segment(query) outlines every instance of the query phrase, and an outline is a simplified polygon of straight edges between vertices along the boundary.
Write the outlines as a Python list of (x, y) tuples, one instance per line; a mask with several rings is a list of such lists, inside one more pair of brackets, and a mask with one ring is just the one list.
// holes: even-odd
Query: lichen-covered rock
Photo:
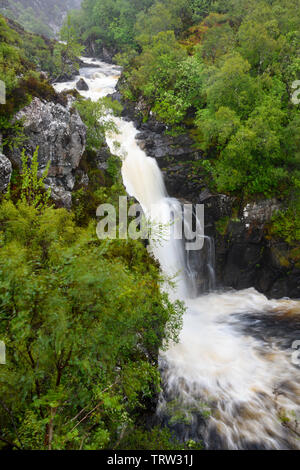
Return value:
[(8, 186), (10, 182), (12, 171), (12, 166), (10, 160), (0, 152), (0, 193), (2, 193), (6, 191)]
[[(75, 172), (78, 167), (86, 146), (86, 127), (82, 121), (77, 111), (72, 108), (72, 100), (71, 96), (66, 107), (52, 102), (44, 102), (37, 98), (34, 98), (30, 105), (26, 107), (16, 115), (16, 119), (22, 119), (24, 127), (25, 134), (27, 138), (25, 146), (28, 155), (32, 155), (36, 148), (39, 148), (38, 154), (39, 168), (42, 172), (46, 167), (50, 160), (50, 168), (46, 182), (52, 189), (57, 201), (61, 203), (64, 207), (70, 207), (71, 201), (70, 193), (73, 189), (75, 184)], [(21, 167), (21, 149), (15, 149), (10, 156), (15, 165)]]
[(88, 91), (89, 89), (89, 87), (85, 80), (82, 78), (80, 78), (76, 84), (76, 88), (80, 91)]

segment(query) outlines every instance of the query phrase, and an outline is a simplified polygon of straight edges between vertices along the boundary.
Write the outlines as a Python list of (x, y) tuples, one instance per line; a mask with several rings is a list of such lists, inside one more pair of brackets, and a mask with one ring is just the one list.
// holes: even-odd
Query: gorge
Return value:
[[(177, 452), (179, 457), (166, 462), (185, 462), (179, 452), (187, 452), (186, 463), (203, 463), (204, 450), (299, 450), (300, 434), (300, 123), (299, 0), (65, 0), (0, 0), (0, 352), (0, 450), (107, 450), (116, 463), (123, 450), (139, 456), (140, 451)], [(143, 468), (152, 462), (150, 458), (135, 460)]]
[[(291, 361), (291, 347), (300, 332), (299, 311), (299, 302), (286, 299), (270, 300), (252, 288), (240, 291), (218, 289), (200, 294), (198, 290), (191, 289), (191, 273), (187, 268), (187, 256), (180, 242), (171, 239), (157, 244), (152, 244), (151, 251), (160, 264), (165, 275), (172, 278), (178, 274), (176, 286), (171, 293), (172, 297), (183, 301), (187, 307), (179, 344), (172, 346), (159, 357), (163, 386), (157, 410), (157, 420), (168, 424), (182, 440), (194, 439), (203, 441), (207, 449), (291, 449), (298, 448), (298, 435), (297, 425), (299, 414), (300, 381), (297, 367)], [(162, 175), (156, 161), (140, 148), (137, 140), (138, 132), (131, 121), (114, 118), (119, 133), (107, 136), (107, 142), (112, 152), (118, 154), (122, 161), (122, 171), (123, 181), (129, 195), (139, 201), (146, 213), (150, 210), (151, 204), (155, 203), (157, 208), (155, 218), (165, 225), (173, 219), (172, 200), (168, 198)], [(81, 69), (80, 74), (88, 84), (89, 90), (82, 92), (83, 96), (96, 100), (114, 92), (120, 71), (115, 67), (98, 61), (98, 69)], [(78, 77), (74, 82), (56, 84), (57, 91), (75, 88)], [(276, 332), (269, 326), (273, 321), (277, 328)], [(286, 419), (286, 426), (281, 424)]]

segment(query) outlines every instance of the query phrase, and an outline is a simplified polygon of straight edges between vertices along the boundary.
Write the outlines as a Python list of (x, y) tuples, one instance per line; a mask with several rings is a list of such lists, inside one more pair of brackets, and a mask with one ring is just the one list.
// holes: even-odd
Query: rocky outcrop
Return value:
[(245, 230), (245, 226), (240, 223), (230, 223), (226, 237), (216, 236), (217, 273), (219, 281), (222, 286), (238, 289), (242, 289), (254, 286), (258, 291), (262, 292), (272, 298), (281, 298), (283, 297), (300, 298), (300, 270), (295, 263), (291, 254), (292, 250), (289, 245), (284, 242), (276, 240), (268, 240), (260, 230), (254, 229)]
[(107, 144), (103, 144), (101, 148), (97, 150), (97, 152), (95, 156), (95, 164), (97, 169), (99, 170), (106, 171), (108, 168), (108, 161), (111, 155), (108, 147)]
[(145, 129), (148, 124), (143, 124), (139, 127), (140, 132), (137, 136), (138, 143), (148, 156), (154, 157), (163, 173), (168, 192), (173, 197), (178, 197), (186, 199), (192, 202), (196, 199), (201, 191), (205, 188), (205, 183), (201, 184), (201, 179), (199, 179), (199, 171), (196, 176), (193, 171), (193, 164), (202, 159), (202, 154), (194, 149), (192, 138), (187, 135), (182, 135), (175, 137), (170, 136), (163, 131), (163, 126), (158, 123), (155, 127), (150, 121), (150, 129)]
[(10, 160), (0, 152), (0, 193), (4, 193), (7, 189), (10, 182), (12, 171), (12, 166)]
[(111, 64), (115, 63), (114, 61), (114, 57), (115, 57), (118, 51), (116, 48), (103, 46), (102, 47), (97, 44), (95, 40), (91, 38), (90, 38), (86, 41), (85, 46), (85, 51), (87, 56), (90, 57), (94, 57), (95, 61), (100, 60), (109, 64)]
[(116, 54), (116, 50), (107, 48), (103, 46), (102, 50), (101, 57), (105, 62), (109, 63), (113, 63), (113, 58)]
[[(30, 105), (23, 109), (16, 115), (16, 119), (23, 119), (24, 130), (26, 137), (25, 149), (30, 156), (38, 147), (38, 154), (39, 168), (42, 172), (46, 167), (50, 160), (50, 167), (46, 183), (52, 190), (52, 194), (53, 198), (58, 204), (68, 208), (71, 206), (71, 192), (74, 188), (76, 175), (75, 174), (85, 149), (86, 141), (86, 128), (81, 119), (77, 111), (72, 108), (72, 98), (70, 97), (66, 106), (49, 102), (44, 102), (37, 98), (34, 98)], [(10, 156), (11, 159), (17, 167), (21, 168), (21, 149), (14, 149)]]
[(267, 225), (275, 211), (280, 208), (280, 204), (275, 199), (258, 201), (247, 205), (240, 214), (236, 215), (236, 205), (233, 199), (220, 195), (209, 195), (202, 201), (205, 205), (205, 214), (206, 234), (214, 237), (216, 250), (216, 273), (219, 286), (234, 288), (238, 290), (252, 287), (272, 298), (288, 297), (293, 298), (300, 298), (300, 267), (293, 254), (294, 249), (283, 241), (269, 237), (266, 230)]

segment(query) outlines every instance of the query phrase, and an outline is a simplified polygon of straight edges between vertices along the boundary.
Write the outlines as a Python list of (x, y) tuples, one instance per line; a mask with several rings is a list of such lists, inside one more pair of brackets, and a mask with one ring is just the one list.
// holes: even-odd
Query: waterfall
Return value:
[[(184, 243), (174, 238), (152, 241), (150, 249), (166, 276), (176, 280), (176, 288), (170, 292), (171, 297), (183, 300), (187, 308), (179, 344), (175, 344), (159, 356), (163, 387), (157, 412), (158, 420), (172, 428), (180, 439), (202, 441), (207, 448), (234, 449), (288, 449), (299, 448), (300, 420), (300, 379), (299, 368), (292, 363), (291, 348), (293, 340), (300, 339), (294, 336), (295, 327), (300, 329), (300, 302), (288, 300), (271, 301), (253, 289), (241, 291), (211, 291), (215, 288), (214, 269), (214, 241), (205, 237), (205, 249), (198, 253), (186, 252)], [(176, 200), (168, 197), (161, 172), (155, 160), (147, 156), (136, 142), (137, 131), (132, 123), (114, 117), (119, 133), (115, 135), (108, 135), (107, 140), (112, 152), (119, 155), (122, 160), (122, 177), (128, 194), (138, 200), (146, 214), (152, 221), (167, 226), (177, 217), (182, 217), (181, 204)], [(114, 91), (120, 71), (117, 67), (99, 61), (100, 68), (82, 69), (81, 73), (91, 88), (82, 94), (95, 100)], [(58, 91), (74, 87), (76, 81), (55, 86)], [(206, 292), (199, 296), (199, 289)], [(270, 325), (276, 325), (275, 331)]]
[[(184, 225), (182, 206), (176, 199), (168, 197), (162, 175), (155, 159), (146, 156), (145, 152), (139, 147), (136, 139), (137, 131), (132, 122), (128, 122), (118, 118), (113, 118), (119, 133), (107, 136), (107, 142), (112, 153), (117, 154), (122, 160), (122, 175), (124, 184), (128, 194), (136, 199), (141, 205), (146, 216), (155, 227), (160, 226), (166, 228), (166, 232), (172, 232), (171, 228), (175, 219)], [(185, 250), (184, 240), (169, 237), (163, 230), (159, 240), (157, 238), (150, 240), (150, 248), (153, 255), (159, 262), (163, 273), (176, 284), (175, 292), (169, 292), (174, 297), (184, 298), (196, 295), (195, 272), (191, 267), (190, 259)], [(213, 278), (213, 251), (209, 243), (208, 264), (210, 268), (210, 278)]]

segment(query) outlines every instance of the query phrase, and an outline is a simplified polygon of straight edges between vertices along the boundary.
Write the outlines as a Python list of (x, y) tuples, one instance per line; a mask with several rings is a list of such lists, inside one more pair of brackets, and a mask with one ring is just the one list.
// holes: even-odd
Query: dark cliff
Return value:
[[(65, 18), (69, 10), (80, 8), (81, 0), (0, 0), (0, 13), (18, 22), (27, 29), (33, 32), (40, 33), (51, 36), (57, 36)], [(39, 30), (32, 30), (32, 28), (39, 28)], [(44, 32), (42, 30), (44, 25)]]

